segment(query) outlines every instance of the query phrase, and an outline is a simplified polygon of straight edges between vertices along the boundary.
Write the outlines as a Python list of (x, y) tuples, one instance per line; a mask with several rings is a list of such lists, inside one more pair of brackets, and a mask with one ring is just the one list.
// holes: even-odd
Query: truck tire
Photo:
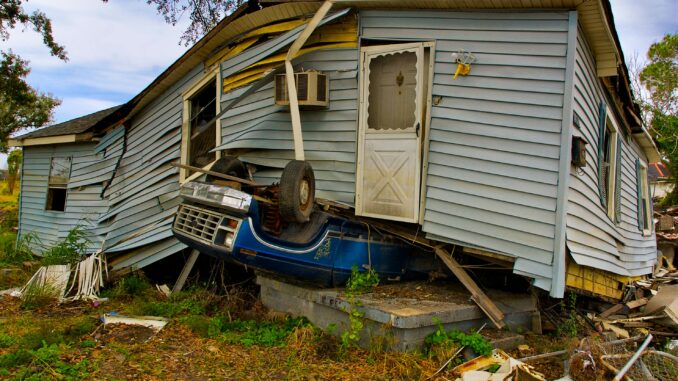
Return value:
[[(247, 169), (243, 163), (240, 160), (233, 156), (224, 156), (216, 161), (216, 163), (212, 166), (210, 170), (216, 172), (236, 177), (243, 179), (247, 179), (248, 175)], [(212, 182), (215, 180), (226, 180), (215, 176), (208, 175), (206, 175), (206, 182)]]
[(279, 206), (280, 214), (283, 220), (289, 222), (298, 222), (303, 223), (308, 221), (313, 209), (315, 193), (315, 180), (313, 171), (310, 162), (298, 160), (294, 160), (289, 162), (283, 170), (280, 183), (279, 198)]

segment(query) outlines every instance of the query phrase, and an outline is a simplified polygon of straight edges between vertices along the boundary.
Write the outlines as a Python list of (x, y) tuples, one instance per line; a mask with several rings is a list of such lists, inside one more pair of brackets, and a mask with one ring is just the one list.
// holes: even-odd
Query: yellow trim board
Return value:
[(73, 134), (56, 136), (44, 137), (31, 138), (19, 139), (8, 139), (8, 145), (12, 147), (19, 147), (43, 145), (60, 144), (79, 142), (91, 141), (93, 137), (93, 133), (85, 133), (81, 134)]
[(247, 39), (240, 42), (236, 45), (231, 47), (227, 47), (223, 49), (211, 58), (205, 61), (205, 67), (210, 67), (215, 64), (226, 60), (240, 53), (248, 48), (257, 42), (259, 38), (250, 38), (252, 39)]
[(586, 294), (591, 294), (613, 301), (618, 301), (622, 298), (626, 285), (634, 281), (645, 278), (641, 276), (634, 277), (615, 274), (610, 272), (585, 266), (580, 266), (570, 259), (567, 267), (566, 278), (566, 286)]
[(289, 21), (273, 24), (259, 28), (245, 35), (244, 38), (248, 38), (265, 35), (266, 34), (276, 34), (288, 31), (295, 28), (308, 22), (309, 19), (304, 17), (304, 18), (296, 20)]
[[(255, 63), (235, 74), (225, 78), (223, 78), (223, 82), (222, 90), (224, 93), (248, 84), (263, 77), (266, 72), (275, 68), (281, 65), (285, 58), (286, 53), (282, 53), (277, 55)], [(297, 57), (317, 50), (326, 49), (351, 48), (357, 47), (357, 42), (345, 42), (340, 43), (321, 45), (303, 49), (298, 53)]]

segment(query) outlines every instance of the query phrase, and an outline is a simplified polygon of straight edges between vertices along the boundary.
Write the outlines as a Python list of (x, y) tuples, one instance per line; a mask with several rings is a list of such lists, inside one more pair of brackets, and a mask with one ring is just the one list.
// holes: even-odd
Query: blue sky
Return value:
[[(28, 79), (30, 84), (41, 91), (50, 93), (63, 101), (55, 111), (55, 122), (61, 122), (105, 108), (126, 102), (139, 92), (184, 52), (187, 48), (178, 44), (179, 38), (186, 26), (186, 20), (174, 27), (168, 25), (144, 0), (109, 0), (106, 4), (99, 0), (30, 0), (24, 4), (27, 10), (40, 9), (52, 19), (54, 36), (59, 43), (65, 45), (70, 60), (65, 63), (51, 56), (38, 35), (30, 30), (14, 29), (8, 41), (0, 41), (0, 48), (4, 50), (11, 49), (29, 61), (33, 70)], [(643, 58), (650, 44), (659, 40), (668, 32), (678, 33), (678, 0), (639, 1), (635, 0), (612, 0), (613, 12), (625, 57), (629, 59), (636, 52)], [(6, 167), (5, 157), (1, 154), (0, 167)]]

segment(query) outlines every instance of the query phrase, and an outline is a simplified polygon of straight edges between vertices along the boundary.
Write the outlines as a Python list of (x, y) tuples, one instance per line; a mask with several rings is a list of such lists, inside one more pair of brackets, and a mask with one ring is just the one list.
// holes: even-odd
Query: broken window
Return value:
[(188, 134), (189, 132), (188, 156), (187, 165), (198, 167), (203, 167), (216, 159), (216, 153), (210, 151), (216, 147), (217, 124), (213, 119), (217, 113), (216, 80), (210, 82), (189, 98), (190, 107), (189, 124)]
[(48, 189), (45, 209), (55, 211), (65, 211), (67, 192), (67, 187), (69, 179), (71, 167), (71, 157), (52, 157), (50, 164), (50, 169), (48, 181)]

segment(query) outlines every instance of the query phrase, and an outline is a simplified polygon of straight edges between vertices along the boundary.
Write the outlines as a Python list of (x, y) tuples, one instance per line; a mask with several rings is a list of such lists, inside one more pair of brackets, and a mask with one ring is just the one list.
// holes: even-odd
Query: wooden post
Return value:
[(453, 257), (440, 247), (436, 247), (435, 250), (436, 255), (440, 258), (472, 295), (471, 298), (485, 313), (499, 330), (505, 326), (503, 313), (469, 276)]
[(185, 283), (187, 278), (193, 267), (200, 253), (199, 251), (194, 249), (191, 253), (190, 256), (182, 270), (172, 290), (172, 293), (180, 292)]

